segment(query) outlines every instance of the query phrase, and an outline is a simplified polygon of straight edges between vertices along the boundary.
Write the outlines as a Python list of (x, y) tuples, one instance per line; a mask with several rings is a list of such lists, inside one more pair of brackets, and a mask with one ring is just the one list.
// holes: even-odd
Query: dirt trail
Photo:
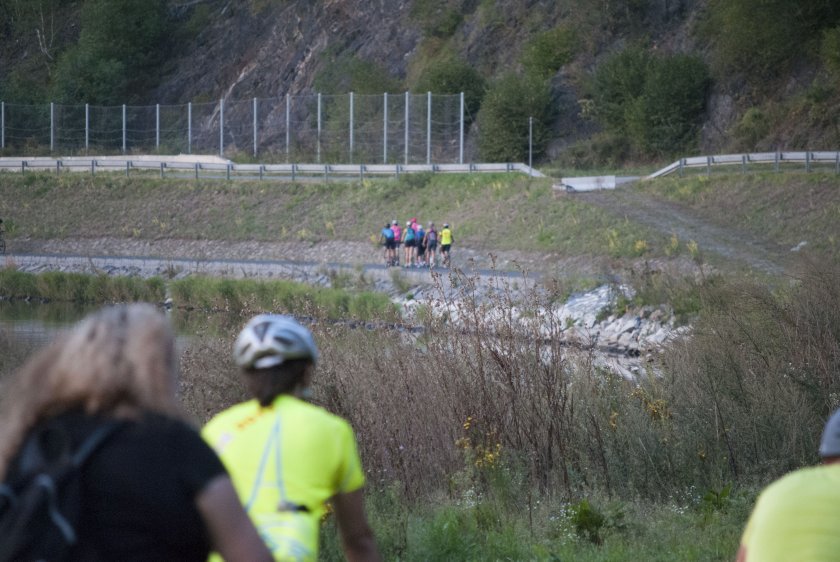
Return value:
[(618, 189), (579, 193), (572, 195), (588, 203), (594, 204), (620, 217), (632, 220), (668, 235), (674, 234), (682, 241), (694, 240), (702, 252), (716, 254), (729, 261), (739, 263), (772, 275), (780, 275), (787, 269), (789, 258), (789, 250), (776, 247), (755, 239), (752, 235), (738, 229), (736, 225), (724, 227), (712, 224), (696, 215), (690, 210), (672, 203), (652, 198), (634, 191)]

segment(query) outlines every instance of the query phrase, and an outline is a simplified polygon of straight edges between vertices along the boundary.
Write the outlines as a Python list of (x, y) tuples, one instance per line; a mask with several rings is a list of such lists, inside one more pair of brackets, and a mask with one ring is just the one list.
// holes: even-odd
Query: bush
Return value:
[(463, 21), (462, 11), (458, 5), (454, 5), (450, 2), (442, 2), (434, 0), (417, 0), (412, 3), (411, 15), (420, 25), (425, 35), (444, 39), (452, 36)]
[(526, 73), (542, 79), (549, 78), (558, 72), (561, 67), (571, 61), (576, 52), (578, 41), (576, 31), (568, 26), (563, 25), (541, 33), (535, 36), (525, 47), (522, 60)]
[(422, 73), (414, 90), (420, 92), (431, 92), (435, 94), (455, 94), (464, 93), (465, 103), (465, 118), (469, 123), (473, 120), (478, 112), (485, 94), (487, 85), (482, 75), (474, 68), (462, 60), (454, 57), (430, 64)]
[(696, 145), (696, 136), (704, 110), (709, 81), (706, 65), (697, 56), (677, 55), (672, 57), (654, 58), (648, 68), (642, 92), (628, 109), (627, 120), (628, 130), (642, 151), (649, 154), (668, 155)]
[(641, 153), (651, 155), (665, 155), (689, 148), (696, 143), (695, 135), (705, 108), (706, 93), (709, 85), (709, 76), (705, 64), (697, 57), (685, 55), (653, 57), (639, 47), (631, 47), (611, 57), (598, 67), (591, 86), (594, 105), (593, 115), (610, 132), (628, 137)]
[(821, 44), (821, 55), (824, 66), (835, 79), (840, 80), (840, 27), (835, 27), (824, 32)]
[(479, 132), (478, 140), (480, 156), (483, 160), (493, 162), (518, 162), (527, 161), (529, 145), (529, 118), (533, 117), (533, 143), (534, 157), (538, 158), (544, 152), (550, 133), (548, 126), (553, 116), (550, 91), (547, 81), (530, 76), (521, 76), (511, 73), (503, 76), (494, 83), (487, 93), (478, 116)]
[(742, 74), (757, 84), (766, 84), (768, 77), (780, 76), (790, 68), (798, 56), (808, 53), (821, 36), (821, 31), (836, 24), (840, 16), (840, 5), (836, 2), (815, 2), (807, 0), (711, 0), (708, 11), (707, 33), (715, 44), (714, 56), (716, 72), (720, 77)]
[(316, 90), (325, 94), (345, 94), (349, 92), (360, 94), (381, 94), (387, 92), (399, 92), (403, 90), (401, 83), (390, 75), (386, 69), (377, 63), (348, 55), (332, 56), (325, 65), (316, 75), (313, 83)]
[(156, 84), (160, 73), (160, 66), (169, 53), (171, 28), (166, 0), (86, 0), (82, 7), (82, 26), (78, 45), (64, 54), (58, 61), (53, 86), (54, 97), (61, 102), (84, 102), (100, 104), (129, 103), (142, 99), (143, 94)]

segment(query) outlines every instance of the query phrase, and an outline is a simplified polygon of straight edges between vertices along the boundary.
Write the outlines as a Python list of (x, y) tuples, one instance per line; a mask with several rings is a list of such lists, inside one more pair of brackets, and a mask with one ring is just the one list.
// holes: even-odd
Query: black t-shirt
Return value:
[[(207, 532), (196, 505), (196, 497), (213, 478), (226, 472), (222, 463), (196, 431), (183, 422), (158, 415), (148, 414), (138, 421), (130, 423), (111, 436), (88, 461), (83, 470), (83, 516), (80, 525), (80, 544), (94, 545), (101, 560), (140, 561), (205, 561), (211, 548)], [(68, 425), (83, 438), (95, 421), (82, 415), (71, 415)]]

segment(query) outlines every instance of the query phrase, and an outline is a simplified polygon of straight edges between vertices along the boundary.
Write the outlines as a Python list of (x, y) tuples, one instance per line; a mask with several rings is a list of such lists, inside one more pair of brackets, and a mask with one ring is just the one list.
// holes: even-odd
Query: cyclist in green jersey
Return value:
[(215, 416), (203, 430), (203, 436), (217, 452), (226, 466), (241, 500), (276, 560), (317, 560), (320, 521), (331, 501), (337, 519), (345, 554), (349, 560), (379, 560), (379, 554), (363, 508), (364, 477), (353, 432), (347, 421), (305, 401), (319, 353), (310, 331), (290, 317), (265, 314), (253, 318), (241, 332), (235, 344), (234, 355), (253, 399), (234, 406)]

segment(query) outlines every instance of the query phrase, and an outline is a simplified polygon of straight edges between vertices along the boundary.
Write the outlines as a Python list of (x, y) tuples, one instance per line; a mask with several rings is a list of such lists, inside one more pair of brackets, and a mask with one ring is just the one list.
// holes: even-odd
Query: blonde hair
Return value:
[(75, 328), (35, 355), (18, 371), (5, 387), (0, 413), (0, 478), (4, 475), (8, 465), (29, 430), (40, 421), (70, 410), (78, 409), (88, 414), (101, 414), (124, 418), (136, 418), (146, 410), (181, 417), (177, 396), (177, 372), (174, 335), (167, 319), (150, 304), (131, 304), (105, 308), (83, 319)]

